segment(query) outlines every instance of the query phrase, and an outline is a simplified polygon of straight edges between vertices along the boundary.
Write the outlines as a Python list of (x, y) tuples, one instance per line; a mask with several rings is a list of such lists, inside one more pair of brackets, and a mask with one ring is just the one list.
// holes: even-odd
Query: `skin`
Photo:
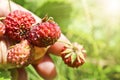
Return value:
[(39, 60), (38, 60), (36, 64), (33, 64), (33, 66), (40, 75), (46, 80), (53, 80), (53, 79), (57, 74), (54, 63), (53, 62), (49, 55), (45, 55), (47, 56), (43, 56), (45, 57), (43, 58)]
[[(53, 80), (56, 76), (57, 74), (55, 66), (50, 56), (48, 55), (51, 53), (58, 56), (60, 55), (61, 50), (65, 44), (66, 43), (63, 43), (59, 42), (59, 41), (63, 41), (67, 43), (70, 43), (68, 39), (62, 34), (61, 35), (61, 36), (59, 40), (58, 42), (57, 42), (53, 45), (48, 48), (44, 57), (43, 56), (41, 60), (41, 58), (36, 61), (32, 64), (35, 69), (41, 77), (42, 77), (46, 80)], [(8, 2), (7, 0), (0, 0), (0, 17), (4, 17), (8, 15), (10, 11), (9, 9)], [(41, 19), (37, 16), (31, 12), (20, 6), (19, 5), (12, 2), (11, 3), (11, 9), (12, 11), (17, 10), (21, 10), (29, 12), (34, 16), (37, 22), (41, 22)], [(18, 70), (17, 68), (18, 74), (18, 79), (16, 80), (27, 80), (27, 74), (24, 68), (19, 68)]]

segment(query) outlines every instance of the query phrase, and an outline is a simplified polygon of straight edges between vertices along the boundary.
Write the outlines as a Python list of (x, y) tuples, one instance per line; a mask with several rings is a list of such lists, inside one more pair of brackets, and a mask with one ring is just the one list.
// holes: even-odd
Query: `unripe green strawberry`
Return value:
[(63, 48), (61, 52), (61, 56), (65, 64), (67, 64), (69, 66), (74, 68), (75, 66), (76, 68), (84, 64), (85, 62), (85, 55), (86, 51), (84, 50), (83, 46), (82, 46), (77, 43), (73, 43), (75, 44), (68, 44), (65, 46)]

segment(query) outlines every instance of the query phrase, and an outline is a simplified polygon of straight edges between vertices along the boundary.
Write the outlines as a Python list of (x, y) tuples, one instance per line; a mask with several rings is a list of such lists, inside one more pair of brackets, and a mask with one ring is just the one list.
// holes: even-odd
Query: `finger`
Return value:
[(57, 73), (55, 67), (55, 66), (52, 60), (49, 55), (45, 55), (42, 59), (39, 59), (35, 64), (34, 62), (33, 66), (40, 76), (44, 78), (46, 80), (53, 80), (53, 78), (55, 78)]
[(18, 69), (13, 69), (9, 70), (11, 71), (12, 80), (28, 80), (27, 72), (26, 72), (24, 68), (16, 68)]
[(54, 45), (50, 46), (50, 47), (47, 51), (48, 54), (51, 53), (55, 55), (60, 56), (60, 53), (63, 48), (66, 44), (66, 43), (70, 43), (70, 42), (62, 33), (60, 38)]

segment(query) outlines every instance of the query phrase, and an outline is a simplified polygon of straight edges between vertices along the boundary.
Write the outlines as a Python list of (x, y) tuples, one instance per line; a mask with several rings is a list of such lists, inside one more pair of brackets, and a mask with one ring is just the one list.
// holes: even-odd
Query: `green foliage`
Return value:
[(7, 70), (0, 70), (0, 80), (11, 80), (10, 72)]
[[(22, 6), (24, 6), (24, 5), (26, 2), (26, 0), (11, 0), (18, 4)], [(23, 3), (24, 3), (24, 4), (23, 5)]]

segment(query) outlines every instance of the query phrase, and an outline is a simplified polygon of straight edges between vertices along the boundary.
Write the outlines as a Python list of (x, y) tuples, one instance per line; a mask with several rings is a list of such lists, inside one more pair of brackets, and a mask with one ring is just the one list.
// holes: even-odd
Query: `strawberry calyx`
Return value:
[(84, 64), (82, 63), (86, 62), (85, 57), (86, 50), (84, 50), (83, 46), (78, 44), (79, 43), (74, 42), (76, 43), (70, 44), (72, 43), (68, 43), (66, 44), (61, 52), (62, 59), (63, 59), (66, 64), (68, 64), (68, 66), (75, 67), (79, 67), (77, 66)]
[(54, 18), (52, 17), (48, 17), (46, 14), (45, 17), (42, 18), (42, 22), (54, 22)]

